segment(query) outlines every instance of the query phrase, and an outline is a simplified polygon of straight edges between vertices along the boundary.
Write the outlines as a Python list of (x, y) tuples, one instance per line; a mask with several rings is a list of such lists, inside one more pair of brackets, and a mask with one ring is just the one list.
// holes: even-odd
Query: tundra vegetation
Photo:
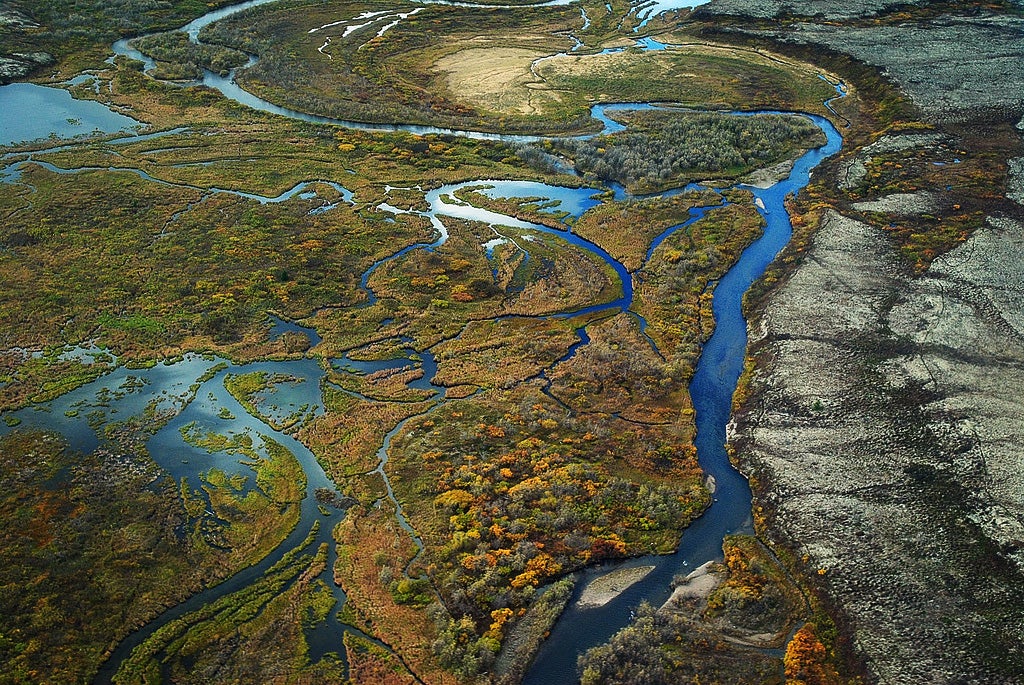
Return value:
[(175, 482), (148, 460), (143, 440), (154, 424), (145, 421), (110, 432), (118, 438), (91, 454), (76, 453), (58, 434), (16, 431), (0, 439), (4, 464), (2, 514), (6, 524), (2, 549), (4, 576), (2, 644), (6, 682), (36, 682), (41, 679), (83, 683), (94, 675), (112, 642), (163, 609), (255, 562), (267, 555), (296, 524), (305, 482), (302, 468), (282, 446), (270, 443), (266, 459), (255, 452), (248, 435), (217, 448), (230, 450), (256, 466), (256, 488), (247, 491), (214, 468), (206, 473), (201, 483)]
[(249, 57), (239, 50), (204, 44), (193, 44), (185, 32), (176, 31), (148, 35), (132, 41), (133, 46), (156, 60), (158, 64), (152, 75), (156, 78), (168, 80), (186, 80), (202, 78), (204, 68), (214, 72), (224, 74), (247, 63)]
[(59, 70), (72, 75), (85, 69), (103, 68), (111, 43), (119, 39), (150, 32), (175, 28), (208, 11), (232, 3), (228, 0), (84, 0), (69, 3), (63, 0), (9, 0), (0, 11), (0, 67), (0, 84), (33, 73), (43, 76), (46, 68)]
[[(587, 112), (594, 102), (666, 101), (699, 107), (754, 109), (769, 107), (818, 112), (830, 89), (806, 65), (778, 63), (757, 54), (739, 53), (719, 47), (688, 46), (649, 54), (632, 48), (616, 54), (595, 54), (599, 46), (632, 44), (622, 29), (611, 29), (605, 23), (610, 14), (620, 18), (630, 9), (624, 2), (612, 3), (613, 10), (586, 5), (596, 19), (585, 33), (579, 7), (525, 7), (509, 10), (427, 5), (378, 36), (387, 23), (355, 19), (379, 7), (363, 2), (301, 3), (260, 9), (235, 16), (206, 28), (202, 37), (209, 42), (259, 55), (261, 61), (239, 77), (244, 87), (273, 102), (307, 112), (360, 121), (379, 122), (403, 121), (473, 129), (554, 133), (596, 129)], [(520, 65), (513, 71), (487, 58), (489, 51), (507, 51), (512, 44), (518, 52), (502, 56)], [(569, 34), (585, 42), (582, 50), (566, 54), (573, 46)]]
[[(448, 241), (385, 261), (361, 284), (367, 269), (405, 248), (435, 240), (424, 194), (442, 183), (509, 178), (578, 185), (616, 180), (636, 193), (741, 175), (818, 143), (804, 119), (671, 111), (619, 114), (629, 133), (529, 146), (446, 135), (352, 130), (290, 120), (248, 110), (201, 86), (172, 86), (146, 75), (129, 59), (103, 65), (107, 44), (117, 37), (174, 29), (215, 2), (109, 4), (13, 3), (39, 30), (1, 25), (23, 45), (55, 54), (64, 77), (88, 64), (99, 87), (73, 86), (74, 93), (122, 106), (167, 135), (121, 143), (97, 137), (59, 148), (37, 142), (12, 148), (4, 163), (22, 162), (18, 177), (0, 183), (0, 408), (11, 425), (17, 408), (38, 406), (121, 365), (150, 365), (198, 350), (238, 361), (315, 357), (324, 368), (323, 415), (276, 416), (262, 406), (268, 390), (292, 379), (262, 373), (228, 375), (227, 387), (248, 413), (302, 440), (352, 505), (324, 549), (307, 541), (251, 585), (160, 627), (124, 664), (118, 680), (251, 680), (259, 673), (305, 682), (371, 682), (516, 680), (569, 597), (573, 572), (598, 561), (673, 550), (680, 532), (710, 501), (695, 459), (693, 411), (687, 389), (702, 342), (711, 334), (711, 287), (762, 229), (748, 192), (691, 191), (667, 198), (610, 197), (578, 218), (558, 215), (535, 199), (489, 199), (469, 187), (457, 199), (579, 235), (608, 251), (630, 271), (636, 291), (631, 310), (582, 311), (620, 297), (622, 286), (610, 266), (555, 233), (444, 217)], [(373, 2), (297, 2), (251, 9), (204, 29), (202, 47), (175, 31), (139, 38), (135, 45), (158, 61), (158, 77), (191, 79), (200, 67), (227, 71), (254, 53), (260, 60), (238, 82), (263, 98), (304, 111), (348, 119), (539, 133), (595, 131), (588, 109), (596, 101), (667, 100), (687, 107), (802, 110), (820, 113), (833, 88), (799, 60), (693, 38), (700, 25), (661, 20), (679, 45), (651, 54), (634, 48), (626, 3), (585, 3), (590, 25), (584, 30), (578, 6), (497, 10), (429, 5), (396, 21), (355, 28), (359, 14), (393, 9)], [(148, 416), (105, 426), (103, 448), (78, 455), (60, 436), (9, 428), (0, 447), (4, 532), (0, 650), (10, 682), (89, 680), (118, 641), (167, 607), (265, 557), (296, 526), (305, 481), (296, 459), (280, 444), (186, 427), (181, 436), (192, 447), (228, 453), (255, 466), (254, 484), (210, 467), (197, 483), (164, 474), (146, 451), (146, 437), (173, 416)], [(742, 658), (706, 626), (724, 617), (736, 624), (805, 611), (764, 550), (738, 540), (725, 548), (729, 578), (698, 615), (642, 610), (639, 624), (582, 662), (586, 682), (614, 682), (640, 659), (668, 673), (689, 673), (706, 643), (722, 648), (704, 672), (750, 679), (777, 671), (770, 659)], [(830, 634), (821, 621), (800, 631), (786, 673), (832, 672)], [(921, 236), (904, 230), (908, 259), (925, 259), (972, 226), (971, 205)], [(327, 567), (348, 598), (336, 618), (348, 631), (325, 657), (308, 644), (305, 629), (334, 617), (334, 594), (317, 577)], [(866, 139), (879, 123), (906, 128), (892, 103), (851, 97), (856, 136)], [(862, 191), (911, 185), (913, 175), (881, 154), (867, 162)], [(511, 43), (520, 66), (483, 90), (468, 87), (488, 67), (479, 53)], [(979, 193), (999, 163), (964, 155), (965, 193)], [(819, 185), (797, 200), (798, 233), (805, 242), (826, 189)], [(309, 325), (323, 338), (316, 347), (300, 334), (270, 337), (268, 312)], [(411, 359), (402, 369), (363, 374), (332, 362), (345, 355), (351, 360)], [(708, 212), (647, 253), (657, 235), (686, 221), (697, 208)], [(548, 165), (555, 155), (573, 159), (583, 179)], [(82, 362), (63, 353), (87, 341), (99, 350)], [(438, 364), (429, 390), (423, 387), (427, 354)], [(272, 199), (304, 181), (307, 192), (276, 203)], [(482, 246), (498, 236), (506, 240), (489, 257)], [(644, 648), (624, 656), (638, 633)]]
[(752, 170), (792, 156), (795, 149), (815, 147), (824, 143), (824, 136), (813, 123), (802, 117), (764, 114), (749, 117), (727, 116), (717, 113), (676, 112), (657, 110), (632, 112), (614, 115), (628, 130), (594, 138), (558, 140), (556, 146), (573, 160), (576, 168), (587, 178), (620, 183), (634, 193), (649, 193), (698, 180), (736, 178)]

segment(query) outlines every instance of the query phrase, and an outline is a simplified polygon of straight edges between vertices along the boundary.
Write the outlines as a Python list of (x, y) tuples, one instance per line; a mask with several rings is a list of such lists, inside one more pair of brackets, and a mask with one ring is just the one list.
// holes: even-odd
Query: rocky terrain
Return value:
[(806, 18), (780, 27), (779, 23), (764, 24), (763, 28), (740, 28), (736, 30), (784, 42), (821, 47), (847, 54), (869, 65), (878, 67), (902, 88), (931, 120), (964, 121), (977, 116), (1019, 116), (1024, 104), (1024, 17), (977, 8), (907, 22), (895, 14), (883, 23), (869, 24), (862, 22), (840, 24), (838, 20), (874, 17), (885, 10), (933, 4), (920, 0), (916, 2), (891, 2), (887, 0), (863, 0), (859, 2), (836, 2), (829, 0), (799, 0), (768, 2), (749, 0), (716, 0), (698, 12), (709, 17), (738, 16), (759, 19), (773, 19), (784, 16)]
[(849, 623), (859, 654), (878, 681), (895, 683), (1012, 682), (1024, 671), (1024, 606), (1020, 597), (1024, 503), (1020, 469), (1024, 408), (1024, 322), (1020, 305), (1024, 280), (1024, 224), (1005, 218), (933, 264), (925, 278), (911, 280), (899, 274), (882, 230), (832, 213), (818, 234), (808, 259), (774, 298), (752, 331), (760, 367), (754, 382), (757, 398), (740, 416), (737, 435), (743, 467), (761, 480), (760, 503), (770, 511), (769, 530), (805, 558), (808, 570), (821, 569), (824, 586)]
[[(725, 19), (729, 31), (844, 53), (879, 69), (913, 100), (927, 131), (868, 136), (868, 144), (851, 152), (825, 182), (838, 190), (803, 260), (749, 324), (755, 367), (749, 400), (738, 413), (732, 435), (741, 467), (755, 482), (755, 506), (765, 514), (764, 535), (787, 548), (833, 608), (842, 631), (852, 640), (853, 656), (869, 681), (888, 683), (1015, 683), (1024, 679), (1024, 481), (1024, 210), (1006, 201), (1024, 202), (1024, 159), (1011, 152), (1002, 158), (1008, 178), (981, 203), (986, 219), (962, 243), (915, 270), (904, 259), (892, 229), (899, 222), (925, 233), (936, 215), (952, 214), (951, 186), (928, 186), (904, 173), (908, 191), (865, 192), (883, 164), (894, 170), (947, 144), (971, 151), (962, 134), (977, 123), (1017, 121), (1024, 107), (1024, 18), (967, 3), (953, 13), (927, 13), (913, 19), (906, 10), (932, 3), (892, 3), (883, 0), (859, 2), (715, 0), (700, 12)], [(854, 18), (844, 26), (828, 22)]]
[(834, 0), (715, 0), (708, 7), (703, 9), (716, 14), (768, 19), (790, 16), (816, 17), (828, 20), (838, 20), (873, 16), (884, 11), (912, 6), (926, 6), (929, 0), (854, 0), (842, 2)]
[[(49, 64), (53, 62), (53, 57), (47, 53), (39, 51), (29, 52), (8, 51), (5, 47), (0, 47), (0, 84), (4, 84), (16, 79), (27, 75), (40, 66)], [(8, 37), (13, 34), (25, 34), (40, 27), (28, 17), (14, 9), (0, 7), (0, 36)]]

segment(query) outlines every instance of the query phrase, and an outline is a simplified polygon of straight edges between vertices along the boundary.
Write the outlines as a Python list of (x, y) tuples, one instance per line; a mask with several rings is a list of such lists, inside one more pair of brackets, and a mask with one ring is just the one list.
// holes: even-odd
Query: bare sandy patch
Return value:
[(620, 595), (632, 585), (641, 580), (654, 570), (655, 566), (642, 566), (618, 569), (592, 580), (585, 589), (577, 602), (577, 606), (581, 608), (591, 608), (603, 606)]
[(558, 94), (546, 91), (544, 82), (532, 72), (531, 67), (534, 61), (546, 57), (549, 53), (523, 48), (482, 47), (465, 49), (442, 58), (434, 64), (434, 71), (447, 74), (448, 87), (457, 98), (471, 104), (497, 112), (527, 114), (538, 114), (544, 111), (546, 103), (558, 100)]
[(674, 590), (672, 596), (663, 604), (662, 609), (678, 607), (682, 603), (688, 601), (696, 601), (702, 604), (706, 602), (711, 593), (725, 580), (725, 573), (716, 572), (716, 563), (712, 561), (702, 565), (689, 574)]

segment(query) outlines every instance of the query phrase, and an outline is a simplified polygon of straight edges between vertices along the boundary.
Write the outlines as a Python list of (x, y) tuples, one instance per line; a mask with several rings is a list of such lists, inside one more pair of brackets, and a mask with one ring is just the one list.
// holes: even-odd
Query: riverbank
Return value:
[(603, 606), (622, 594), (628, 587), (642, 580), (656, 567), (652, 566), (640, 566), (635, 567), (619, 569), (598, 577), (588, 583), (577, 601), (576, 606), (583, 609)]
[(1020, 71), (981, 57), (965, 60), (943, 53), (940, 31), (960, 27), (966, 43), (990, 36), (974, 53), (1020, 49), (1003, 31), (1019, 20), (1011, 16), (899, 17), (899, 35), (934, 40), (909, 61), (899, 57), (886, 9), (877, 7), (877, 29), (815, 26), (798, 38), (775, 32), (775, 39), (828, 45), (885, 67), (924, 114), (899, 106), (896, 97), (874, 106), (873, 116), (903, 121), (885, 136), (854, 136), (858, 144), (793, 206), (804, 221), (821, 227), (790, 260), (780, 286), (763, 301), (750, 325), (754, 371), (732, 435), (738, 465), (756, 481), (754, 500), (763, 536), (772, 541), (835, 616), (840, 631), (836, 647), (870, 679), (885, 683), (1012, 682), (1024, 669), (1019, 646), (1020, 604), (1013, 595), (1021, 580), (1019, 545), (1024, 514), (1016, 471), (1008, 465), (1019, 459), (1019, 399), (1006, 389), (1020, 387), (1021, 329), (1019, 307), (1012, 303), (1024, 266), (1017, 257), (1022, 215), (1004, 196), (1007, 159), (1019, 154), (1019, 89), (1012, 85)]
[[(644, 684), (665, 685), (682, 681), (719, 682), (753, 685), (782, 683), (783, 664), (777, 649), (787, 644), (807, 617), (806, 602), (778, 562), (753, 536), (733, 535), (723, 541), (724, 562), (710, 561), (674, 582), (672, 597), (657, 609), (645, 603), (638, 607), (636, 621), (613, 636), (606, 644), (589, 650), (579, 660), (583, 683), (633, 683), (641, 673)], [(791, 672), (811, 664), (805, 655), (786, 658), (786, 666)]]

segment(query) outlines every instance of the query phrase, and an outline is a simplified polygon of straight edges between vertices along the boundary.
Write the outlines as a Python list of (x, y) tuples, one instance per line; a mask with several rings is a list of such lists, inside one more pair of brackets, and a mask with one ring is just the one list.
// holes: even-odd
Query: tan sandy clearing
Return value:
[(547, 56), (544, 52), (521, 48), (510, 48), (482, 47), (465, 49), (442, 58), (435, 63), (433, 70), (448, 74), (448, 88), (461, 100), (497, 112), (528, 114), (538, 114), (544, 112), (545, 104), (559, 99), (558, 94), (545, 90), (545, 84), (532, 73), (531, 66), (534, 61)]
[(725, 574), (715, 571), (716, 562), (711, 561), (702, 565), (686, 576), (683, 582), (675, 588), (670, 598), (663, 604), (662, 608), (676, 607), (682, 602), (688, 600), (696, 600), (704, 603), (710, 595), (725, 579)]
[(577, 606), (581, 608), (590, 608), (603, 606), (618, 596), (632, 585), (641, 580), (654, 570), (655, 566), (641, 566), (637, 567), (618, 569), (602, 576), (597, 577), (588, 584), (577, 602)]

